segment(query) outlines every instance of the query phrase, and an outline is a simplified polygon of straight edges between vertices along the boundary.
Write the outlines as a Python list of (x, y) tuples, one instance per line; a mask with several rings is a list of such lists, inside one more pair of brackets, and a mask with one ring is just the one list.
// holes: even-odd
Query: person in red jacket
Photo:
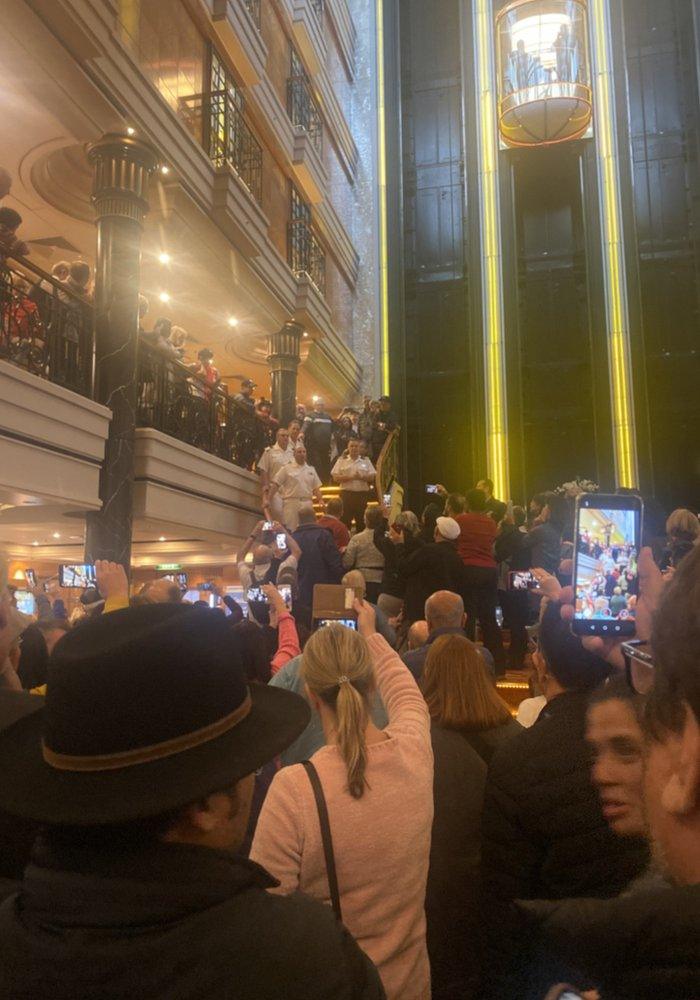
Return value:
[(464, 564), (463, 587), (463, 598), (468, 621), (467, 632), (470, 639), (474, 642), (476, 621), (480, 624), (485, 645), (493, 656), (497, 676), (504, 676), (506, 670), (501, 631), (496, 620), (498, 573), (494, 552), (494, 547), (497, 531), (496, 523), (486, 510), (486, 496), (480, 489), (473, 489), (463, 498), (454, 494), (447, 497), (446, 512), (458, 522), (460, 529), (460, 536), (457, 542), (457, 551)]

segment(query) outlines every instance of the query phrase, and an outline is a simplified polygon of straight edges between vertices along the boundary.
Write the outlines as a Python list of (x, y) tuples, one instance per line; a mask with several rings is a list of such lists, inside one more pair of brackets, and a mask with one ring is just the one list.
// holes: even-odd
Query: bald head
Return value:
[(298, 512), (298, 518), (299, 524), (312, 524), (316, 522), (316, 515), (312, 502), (305, 502), (300, 505)]
[(253, 561), (256, 566), (266, 565), (272, 562), (273, 554), (272, 547), (263, 544), (256, 546), (253, 552)]
[(413, 623), (409, 629), (407, 638), (409, 650), (414, 650), (420, 648), (426, 644), (429, 636), (428, 622), (424, 620), (420, 620)]
[(425, 606), (425, 616), (429, 631), (432, 632), (439, 628), (463, 628), (466, 622), (463, 599), (458, 595), (448, 591), (438, 591), (427, 600)]

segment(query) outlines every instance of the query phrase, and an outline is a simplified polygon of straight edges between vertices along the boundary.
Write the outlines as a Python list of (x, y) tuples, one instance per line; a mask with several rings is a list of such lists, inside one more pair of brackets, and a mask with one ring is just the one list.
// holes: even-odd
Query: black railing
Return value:
[(142, 427), (151, 427), (188, 444), (247, 469), (252, 469), (267, 443), (262, 423), (251, 410), (238, 404), (222, 387), (213, 385), (191, 372), (187, 366), (155, 348), (141, 342), (139, 346), (137, 424)]
[(8, 260), (0, 264), (0, 359), (7, 360), (33, 374), (85, 396), (92, 397), (94, 388), (94, 312), (91, 302), (73, 293), (60, 282), (25, 259)]
[(245, 5), (258, 30), (261, 30), (261, 0), (244, 0)]
[(323, 146), (323, 131), (322, 120), (310, 89), (308, 80), (305, 75), (293, 75), (288, 78), (287, 91), (288, 114), (293, 125), (307, 132), (315, 148), (321, 153)]
[(262, 149), (250, 128), (245, 121), (241, 110), (234, 104), (228, 91), (222, 90), (206, 94), (193, 95), (180, 100), (180, 111), (193, 135), (200, 140), (213, 163), (218, 167), (230, 166), (249, 190), (254, 199), (260, 204), (262, 199)]
[(311, 226), (305, 220), (296, 220), (288, 223), (288, 264), (296, 276), (307, 275), (321, 293), (325, 296), (325, 252)]

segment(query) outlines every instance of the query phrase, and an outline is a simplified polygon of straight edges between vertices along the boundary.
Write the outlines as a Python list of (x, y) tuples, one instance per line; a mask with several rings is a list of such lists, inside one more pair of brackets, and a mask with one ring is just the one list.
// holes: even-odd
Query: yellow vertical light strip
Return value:
[(620, 169), (617, 141), (609, 5), (609, 0), (591, 0), (591, 52), (595, 105), (595, 125), (607, 321), (607, 328), (616, 480), (618, 486), (631, 488), (639, 485), (628, 306), (619, 173)]
[(498, 141), (496, 125), (496, 98), (494, 60), (493, 11), (491, 0), (473, 0), (473, 25), (475, 44), (475, 70), (477, 103), (477, 133), (480, 226), (482, 265), (482, 319), (483, 323), (488, 475), (494, 481), (495, 495), (508, 499), (510, 494), (507, 429), (507, 404), (501, 236), (498, 170)]
[(377, 106), (379, 194), (379, 271), (380, 293), (380, 355), (381, 387), (382, 393), (388, 395), (390, 391), (389, 320), (388, 232), (387, 203), (386, 101), (384, 13), (383, 0), (377, 0), (376, 12), (377, 72)]

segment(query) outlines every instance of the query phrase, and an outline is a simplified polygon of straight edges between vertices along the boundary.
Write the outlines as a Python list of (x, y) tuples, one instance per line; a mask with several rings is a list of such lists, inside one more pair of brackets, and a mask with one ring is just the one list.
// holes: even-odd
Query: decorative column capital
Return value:
[(92, 200), (95, 206), (98, 218), (117, 217), (128, 219), (141, 225), (149, 207), (147, 196), (148, 179), (158, 164), (158, 156), (151, 146), (139, 139), (114, 133), (107, 133), (88, 148), (88, 159), (95, 169)]
[(301, 342), (305, 327), (294, 321), (289, 321), (278, 331), (270, 335), (268, 339), (268, 364), (272, 366), (277, 370), (288, 370), (296, 373), (301, 357)]

